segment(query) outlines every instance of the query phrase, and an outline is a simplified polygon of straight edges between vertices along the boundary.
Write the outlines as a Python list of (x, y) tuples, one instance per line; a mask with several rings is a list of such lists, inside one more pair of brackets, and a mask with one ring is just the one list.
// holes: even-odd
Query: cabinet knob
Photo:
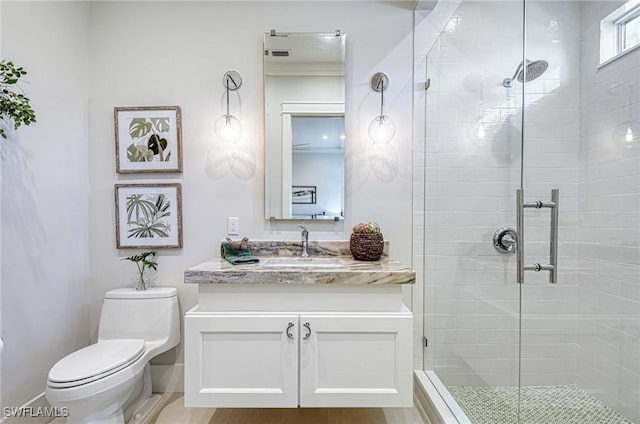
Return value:
[(310, 322), (306, 322), (302, 325), (307, 329), (308, 332), (304, 335), (303, 340), (305, 340), (309, 338), (311, 334)]
[(290, 322), (289, 321), (286, 331), (287, 337), (290, 339), (294, 339), (294, 337), (292, 333), (291, 334), (291, 330), (294, 326), (294, 323)]

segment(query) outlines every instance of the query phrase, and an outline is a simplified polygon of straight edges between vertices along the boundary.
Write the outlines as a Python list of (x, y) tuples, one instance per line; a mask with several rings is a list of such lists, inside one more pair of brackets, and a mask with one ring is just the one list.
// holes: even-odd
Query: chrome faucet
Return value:
[(301, 232), (302, 240), (302, 250), (301, 257), (309, 257), (308, 250), (308, 237), (309, 233), (306, 227), (302, 226), (297, 226), (302, 229), (302, 234)]

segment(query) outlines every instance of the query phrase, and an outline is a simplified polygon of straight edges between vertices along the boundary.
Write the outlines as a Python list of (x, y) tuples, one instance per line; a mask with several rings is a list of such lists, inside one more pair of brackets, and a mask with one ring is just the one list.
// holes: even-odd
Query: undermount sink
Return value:
[(331, 268), (338, 267), (343, 265), (343, 261), (339, 258), (327, 257), (280, 257), (278, 258), (272, 258), (264, 260), (261, 265), (264, 267), (277, 267), (288, 268), (292, 267), (299, 268)]

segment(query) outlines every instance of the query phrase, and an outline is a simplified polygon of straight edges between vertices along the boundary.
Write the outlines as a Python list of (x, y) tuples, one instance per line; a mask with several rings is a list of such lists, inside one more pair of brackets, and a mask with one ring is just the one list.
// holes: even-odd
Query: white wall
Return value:
[(621, 142), (630, 123), (634, 123), (640, 132), (640, 51), (636, 51), (599, 69), (599, 21), (624, 2), (596, 1), (581, 3), (580, 82), (580, 178), (579, 255), (582, 260), (578, 281), (579, 315), (577, 359), (577, 382), (632, 421), (640, 422), (640, 144)]
[(19, 406), (44, 392), (48, 370), (61, 357), (89, 343), (89, 243), (88, 118), (87, 114), (88, 84), (88, 5), (84, 3), (20, 2), (2, 1), (2, 59), (9, 59), (28, 70), (23, 87), (37, 114), (37, 123), (20, 129), (11, 140), (2, 141), (2, 246), (2, 335), (6, 341), (2, 361), (2, 406)]
[[(320, 222), (310, 224), (310, 239), (348, 239), (352, 225), (359, 222), (378, 221), (395, 257), (408, 264), (411, 258), (411, 104), (413, 11), (410, 2), (155, 2), (151, 8), (147, 2), (91, 2), (89, 23), (91, 44), (90, 63), (91, 91), (89, 130), (91, 143), (89, 152), (91, 193), (90, 218), (92, 313), (91, 328), (95, 335), (101, 298), (106, 290), (128, 285), (133, 268), (119, 260), (132, 251), (115, 250), (113, 184), (125, 182), (180, 181), (183, 186), (184, 249), (160, 252), (158, 284), (178, 286), (182, 308), (186, 310), (196, 304), (196, 287), (182, 285), (183, 270), (217, 255), (220, 241), (225, 235), (227, 216), (239, 216), (241, 234), (252, 239), (299, 239), (299, 232), (294, 223), (270, 223), (264, 219), (262, 42), (264, 33), (272, 28), (282, 31), (323, 32), (340, 29), (347, 34), (346, 85), (346, 215), (345, 223)], [(113, 106), (170, 105), (181, 105), (183, 119), (184, 173), (154, 178), (150, 176), (117, 176), (114, 163)], [(223, 112), (224, 98), (222, 75), (232, 68), (242, 73), (243, 85), (237, 92), (241, 106), (235, 106), (244, 127), (243, 138), (232, 153), (217, 145), (210, 151), (213, 139), (212, 122)], [(377, 71), (383, 71), (391, 77), (391, 86), (385, 94), (388, 114), (396, 120), (398, 132), (393, 142), (384, 150), (374, 150), (366, 136), (367, 126), (379, 107), (379, 98), (369, 87), (369, 78)], [(173, 352), (156, 361), (171, 363), (176, 359)]]
[[(2, 334), (2, 262), (0, 259), (0, 406), (4, 405), (2, 401), (2, 353), (4, 349), (4, 342), (2, 338), (1, 340)], [(2, 32), (0, 29), (0, 60), (5, 56), (2, 56)], [(1, 168), (2, 170), (1, 160), (0, 161), (0, 193), (2, 186), (2, 175)], [(2, 220), (2, 198), (0, 195), (0, 224)], [(0, 24), (2, 21), (2, 5), (0, 1)], [(1, 259), (2, 251), (1, 247), (2, 245), (2, 238), (0, 234), (0, 257)], [(1, 232), (1, 226), (0, 229)]]
[[(376, 219), (381, 225), (394, 257), (409, 263), (411, 250), (411, 124), (412, 2), (345, 2), (337, 3), (311, 2), (160, 2), (152, 4), (147, 2), (2, 2), (2, 53), (29, 69), (28, 91), (38, 115), (38, 124), (19, 131), (19, 141), (4, 145), (2, 161), (2, 243), (13, 247), (2, 251), (3, 332), (7, 345), (3, 359), (3, 405), (20, 405), (42, 392), (47, 372), (55, 360), (95, 339), (102, 297), (107, 290), (130, 285), (133, 269), (119, 260), (132, 252), (115, 250), (113, 184), (127, 182), (180, 181), (183, 185), (184, 249), (161, 251), (158, 284), (178, 286), (184, 311), (196, 304), (196, 288), (182, 285), (184, 269), (217, 255), (219, 241), (225, 234), (226, 216), (240, 216), (242, 234), (254, 239), (291, 239), (300, 236), (293, 224), (264, 221), (262, 34), (272, 28), (285, 31), (316, 32), (340, 29), (348, 34), (346, 95), (347, 111), (346, 220), (342, 223), (312, 223), (311, 239), (348, 239), (352, 224)], [(113, 106), (181, 105), (183, 109), (184, 174), (165, 176), (117, 176), (114, 162)], [(240, 71), (245, 81), (238, 95), (245, 136), (232, 151), (213, 146), (212, 121), (223, 112), (222, 74), (231, 68)], [(378, 110), (378, 98), (369, 89), (369, 79), (375, 71), (385, 71), (393, 82), (386, 95), (388, 111), (400, 128), (393, 143), (382, 150), (372, 148), (366, 137), (366, 126)], [(156, 361), (174, 364), (176, 351)]]

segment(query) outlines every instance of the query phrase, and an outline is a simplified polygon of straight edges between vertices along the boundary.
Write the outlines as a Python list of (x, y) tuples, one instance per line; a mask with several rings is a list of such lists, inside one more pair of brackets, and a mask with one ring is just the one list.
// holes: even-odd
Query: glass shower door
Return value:
[(426, 127), (424, 145), (424, 224), (423, 228), (424, 332), (428, 339), (428, 346), (424, 351), (425, 369), (444, 395), (450, 396), (473, 423), (518, 423), (520, 302), (520, 287), (516, 282), (516, 255), (497, 253), (492, 243), (494, 233), (503, 227), (515, 228), (515, 193), (521, 186), (522, 84), (510, 89), (503, 87), (503, 79), (511, 76), (523, 57), (523, 4), (519, 2), (479, 1), (461, 1), (452, 9), (441, 33), (427, 57), (427, 77), (431, 84), (426, 93)]
[[(521, 381), (520, 423), (619, 423), (640, 422), (640, 155), (640, 146), (633, 130), (640, 121), (640, 50), (601, 66), (600, 54), (602, 21), (625, 2), (595, 1), (526, 1), (525, 5), (526, 29), (525, 57), (532, 64), (547, 63), (526, 69), (524, 91), (523, 203), (530, 206), (523, 210), (524, 241), (522, 247), (524, 271), (522, 288)], [(552, 197), (552, 189), (559, 189), (558, 200)], [(554, 266), (554, 271), (545, 270), (546, 265)]]

